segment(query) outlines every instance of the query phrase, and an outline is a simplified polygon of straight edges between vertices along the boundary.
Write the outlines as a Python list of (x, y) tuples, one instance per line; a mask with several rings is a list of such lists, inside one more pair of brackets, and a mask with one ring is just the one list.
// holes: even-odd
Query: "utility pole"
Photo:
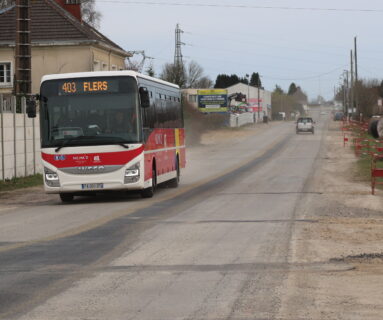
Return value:
[(343, 89), (343, 105), (344, 113), (346, 116), (347, 118), (347, 109), (346, 102), (347, 104), (346, 97), (346, 79), (344, 79), (343, 86), (342, 85)]
[(258, 122), (260, 119), (260, 74), (258, 77), (257, 89), (258, 103)]
[(176, 25), (175, 36), (175, 45), (174, 66), (174, 71), (175, 73), (173, 82), (177, 83), (180, 87), (184, 86), (185, 82), (185, 75), (182, 52), (181, 51), (181, 46), (185, 44), (181, 41), (181, 35), (184, 31), (180, 29), (179, 24)]
[(181, 35), (184, 31), (180, 29), (180, 28), (179, 24), (176, 25), (175, 36), (175, 50), (174, 61), (174, 65), (177, 66), (183, 65), (183, 59), (181, 48), (182, 45), (186, 45), (181, 41)]
[(31, 22), (30, 13), (30, 0), (16, 0), (16, 35), (15, 58), (15, 77), (14, 81), (15, 85), (15, 94), (19, 105), (20, 98), (23, 96), (31, 96), (31, 41), (30, 20)]
[(354, 94), (355, 96), (355, 101), (357, 113), (358, 116), (360, 116), (359, 99), (359, 90), (358, 73), (358, 69), (357, 50), (357, 37), (355, 37), (354, 40), (354, 50), (355, 68), (355, 87), (356, 89)]
[(351, 70), (350, 68), (351, 75), (350, 92), (350, 102), (352, 114), (354, 114), (354, 72), (353, 55), (353, 50), (351, 50), (350, 55)]
[(344, 83), (345, 81), (344, 88), (345, 86), (344, 92), (345, 112), (348, 118), (349, 114), (349, 79), (349, 72), (348, 70), (344, 70), (345, 74)]

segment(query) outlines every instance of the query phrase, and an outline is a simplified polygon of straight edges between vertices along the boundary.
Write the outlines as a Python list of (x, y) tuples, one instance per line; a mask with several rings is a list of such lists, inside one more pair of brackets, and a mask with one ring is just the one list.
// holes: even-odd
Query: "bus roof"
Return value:
[(175, 84), (159, 79), (133, 71), (129, 70), (124, 70), (120, 71), (106, 71), (84, 72), (72, 73), (52, 74), (43, 76), (41, 80), (41, 84), (45, 81), (52, 80), (64, 79), (73, 78), (84, 78), (99, 77), (112, 76), (110, 77), (117, 76), (131, 76), (135, 78), (140, 78), (152, 81), (175, 88), (179, 89), (179, 86)]

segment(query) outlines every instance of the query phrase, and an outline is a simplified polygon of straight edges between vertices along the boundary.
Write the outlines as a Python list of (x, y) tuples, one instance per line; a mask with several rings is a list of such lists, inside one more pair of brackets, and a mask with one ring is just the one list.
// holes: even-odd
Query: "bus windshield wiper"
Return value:
[(124, 141), (126, 140), (120, 137), (109, 137), (107, 138), (119, 140), (121, 141), (114, 141), (110, 143), (112, 144), (116, 144), (122, 146), (124, 148), (128, 149), (130, 148), (129, 145), (126, 145), (130, 142)]
[(115, 143), (123, 147), (124, 148), (128, 149), (131, 148), (127, 145), (125, 144), (127, 143), (122, 142), (119, 142)]
[(89, 136), (76, 136), (78, 137), (73, 137), (63, 141), (63, 143), (55, 149), (55, 151), (56, 153), (62, 149), (64, 147), (68, 146), (70, 143), (71, 142), (78, 140), (82, 140), (84, 138), (89, 138)]
[[(66, 147), (72, 142), (78, 140), (80, 140), (92, 138), (92, 136), (77, 136), (79, 137), (74, 137), (70, 138), (67, 140), (63, 141), (63, 143), (55, 149), (55, 152), (57, 152), (61, 150), (62, 148)], [(120, 141), (108, 141), (105, 143), (104, 141), (104, 143), (100, 141), (100, 145), (111, 144), (116, 144), (123, 147), (124, 148), (128, 149), (130, 148), (129, 145), (126, 145), (130, 142), (127, 142), (123, 139), (119, 137), (108, 137), (109, 139), (113, 138), (111, 139), (122, 140)]]

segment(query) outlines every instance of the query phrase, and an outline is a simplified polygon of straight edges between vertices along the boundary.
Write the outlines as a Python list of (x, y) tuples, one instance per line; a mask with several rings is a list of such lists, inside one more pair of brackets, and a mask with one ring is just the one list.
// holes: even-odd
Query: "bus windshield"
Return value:
[(82, 146), (91, 145), (100, 145), (130, 143), (137, 143), (141, 141), (141, 129), (137, 82), (133, 77), (93, 77), (90, 78), (54, 80), (43, 82), (41, 90), (41, 109), (42, 147)]

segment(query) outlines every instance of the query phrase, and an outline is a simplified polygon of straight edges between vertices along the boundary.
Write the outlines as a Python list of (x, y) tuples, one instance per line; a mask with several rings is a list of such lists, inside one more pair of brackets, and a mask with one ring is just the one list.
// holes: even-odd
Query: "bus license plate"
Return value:
[(83, 190), (94, 189), (102, 189), (104, 188), (104, 184), (102, 183), (92, 183), (90, 184), (83, 184), (81, 185)]

